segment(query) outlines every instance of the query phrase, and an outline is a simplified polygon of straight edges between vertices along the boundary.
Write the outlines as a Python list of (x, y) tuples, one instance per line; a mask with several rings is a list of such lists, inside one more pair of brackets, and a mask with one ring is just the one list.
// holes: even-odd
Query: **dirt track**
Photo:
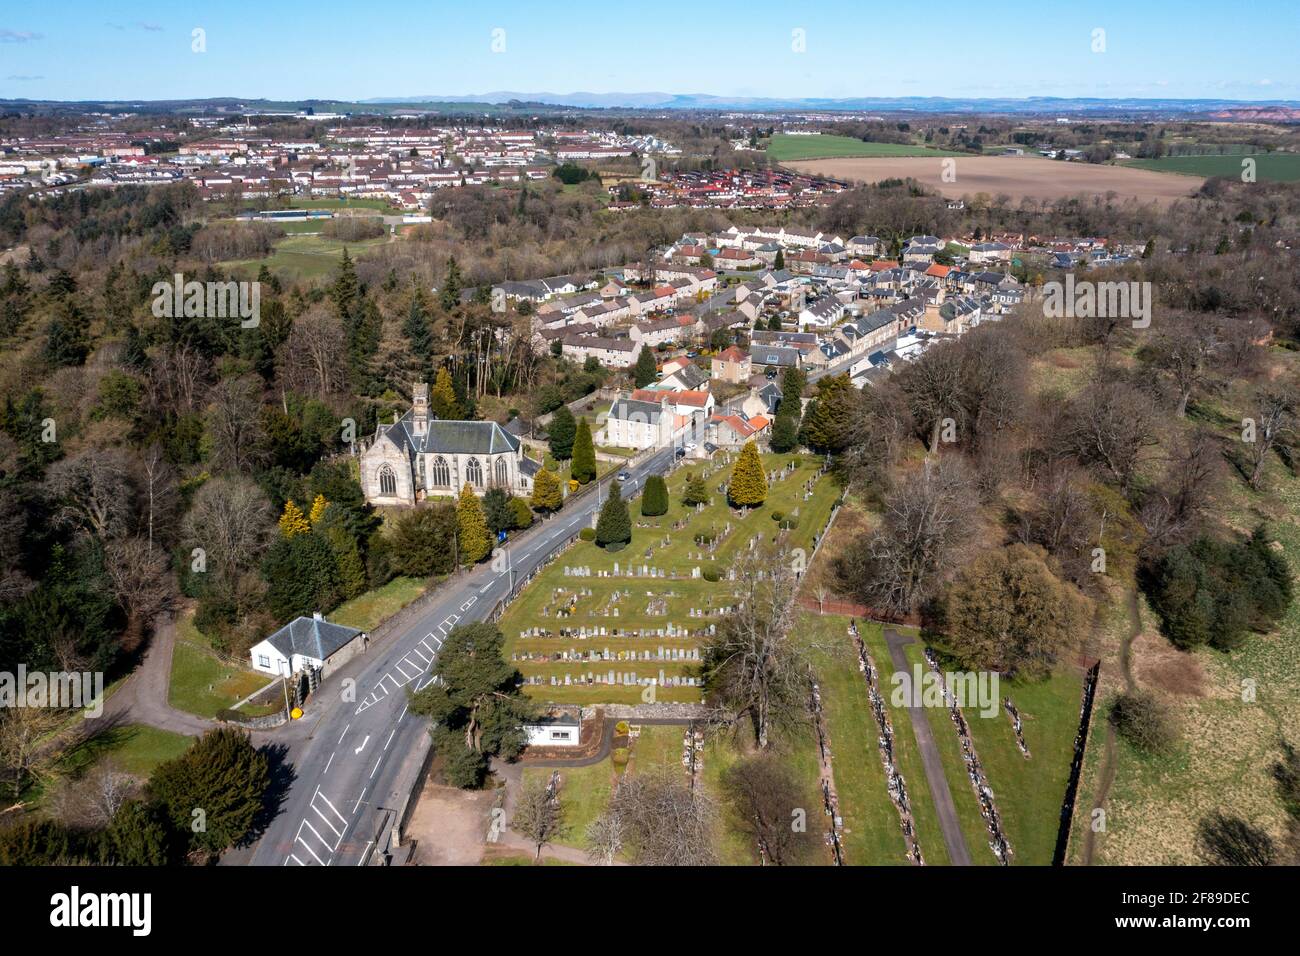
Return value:
[(889, 178), (912, 178), (950, 198), (969, 197), (982, 192), (994, 197), (1002, 192), (1016, 201), (1026, 197), (1041, 201), (1081, 195), (1104, 196), (1112, 192), (1119, 198), (1133, 197), (1145, 202), (1154, 201), (1163, 205), (1192, 194), (1205, 182), (1203, 178), (1134, 168), (1049, 160), (1031, 156), (1015, 157), (961, 156), (952, 158), (955, 181), (943, 182), (944, 159), (938, 157), (846, 158), (799, 161), (784, 164), (801, 172), (869, 183)]

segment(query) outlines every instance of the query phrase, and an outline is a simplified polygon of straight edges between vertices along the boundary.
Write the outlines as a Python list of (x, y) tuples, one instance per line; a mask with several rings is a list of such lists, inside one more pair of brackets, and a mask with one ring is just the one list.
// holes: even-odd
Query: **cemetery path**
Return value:
[[(943, 766), (928, 718), (927, 708), (909, 703), (908, 708), (913, 731), (927, 778), (928, 787), (935, 805), (940, 827), (952, 865), (968, 866), (973, 863), (960, 826), (951, 793), (944, 773)], [(895, 672), (911, 672), (904, 653), (904, 646), (915, 642), (915, 638), (903, 635), (894, 628), (886, 626), (883, 633)]]
[[(1126, 692), (1131, 693), (1137, 689), (1136, 680), (1132, 671), (1132, 644), (1141, 632), (1142, 624), (1137, 592), (1135, 588), (1127, 594), (1127, 607), (1129, 619), (1129, 629), (1120, 646), (1120, 664)], [(1104, 809), (1116, 776), (1118, 755), (1116, 731), (1113, 724), (1108, 721), (1105, 738), (1105, 747), (1098, 775), (1098, 784), (1092, 810)], [(1092, 865), (1095, 853), (1097, 832), (1091, 825), (1086, 829), (1082, 854), (1082, 865)]]

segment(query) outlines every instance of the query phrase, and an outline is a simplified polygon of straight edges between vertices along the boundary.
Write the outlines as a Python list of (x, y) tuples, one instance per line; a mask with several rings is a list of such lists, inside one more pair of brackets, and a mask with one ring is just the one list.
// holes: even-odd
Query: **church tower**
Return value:
[(413, 387), (413, 400), (412, 433), (416, 436), (422, 436), (428, 432), (429, 410), (429, 383), (416, 383)]

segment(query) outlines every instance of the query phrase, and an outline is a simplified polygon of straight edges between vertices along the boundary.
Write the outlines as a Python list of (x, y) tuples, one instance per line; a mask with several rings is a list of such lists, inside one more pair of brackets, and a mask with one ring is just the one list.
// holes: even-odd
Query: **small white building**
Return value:
[(369, 637), (358, 629), (328, 622), (318, 611), (311, 617), (298, 617), (250, 649), (249, 653), (253, 669), (271, 675), (287, 677), (305, 670), (320, 669), (322, 678), (335, 668), (365, 650)]
[(554, 711), (523, 725), (528, 746), (547, 747), (574, 747), (580, 745), (581, 729), (579, 713), (567, 711)]

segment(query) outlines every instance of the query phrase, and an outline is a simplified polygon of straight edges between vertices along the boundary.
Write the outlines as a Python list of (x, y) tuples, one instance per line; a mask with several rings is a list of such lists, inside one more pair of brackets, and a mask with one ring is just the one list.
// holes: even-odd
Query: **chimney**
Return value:
[(313, 619), (317, 621), (325, 621), (322, 613), (316, 610), (313, 614)]

